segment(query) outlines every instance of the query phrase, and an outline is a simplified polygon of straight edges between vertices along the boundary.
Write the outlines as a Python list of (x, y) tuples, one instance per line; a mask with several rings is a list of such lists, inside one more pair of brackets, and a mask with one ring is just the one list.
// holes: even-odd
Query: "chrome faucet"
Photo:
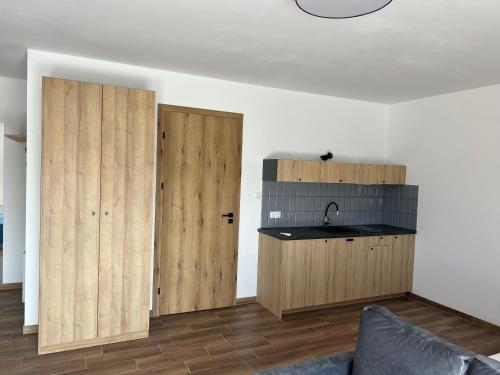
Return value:
[(331, 206), (334, 205), (335, 205), (336, 209), (336, 214), (338, 217), (339, 213), (339, 207), (338, 205), (334, 200), (327, 205), (323, 222), (323, 227), (326, 228), (327, 228), (330, 223), (331, 225), (331, 220), (328, 215), (328, 212)]

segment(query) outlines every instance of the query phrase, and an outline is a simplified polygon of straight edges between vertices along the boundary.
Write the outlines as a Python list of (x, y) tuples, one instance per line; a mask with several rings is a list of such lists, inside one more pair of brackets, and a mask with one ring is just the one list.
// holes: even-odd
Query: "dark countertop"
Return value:
[[(380, 224), (376, 224), (372, 225), (335, 226), (330, 226), (330, 231), (326, 231), (321, 227), (293, 227), (271, 228), (262, 228), (258, 229), (259, 232), (281, 240), (307, 240), (331, 238), (344, 238), (363, 237), (374, 236), (395, 235), (416, 234), (416, 230), (403, 228)], [(279, 233), (291, 233), (291, 236), (287, 236)]]

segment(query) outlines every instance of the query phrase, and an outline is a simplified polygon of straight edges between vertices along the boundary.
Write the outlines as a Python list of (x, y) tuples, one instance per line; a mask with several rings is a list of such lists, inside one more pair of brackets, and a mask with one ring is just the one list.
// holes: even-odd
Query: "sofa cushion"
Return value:
[(309, 361), (272, 369), (256, 373), (253, 375), (323, 375), (351, 375), (352, 367), (352, 359), (353, 355), (350, 351), (349, 353), (341, 353)]
[(494, 360), (483, 356), (477, 355), (472, 361), (469, 368), (468, 374), (473, 375), (491, 375), (500, 374), (500, 362)]
[(378, 306), (367, 306), (362, 312), (358, 339), (354, 357), (353, 375), (381, 375), (394, 374), (417, 375), (434, 375), (438, 374), (457, 375), (465, 374), (469, 364), (473, 357), (473, 353), (440, 339), (426, 331), (399, 318), (384, 307)]

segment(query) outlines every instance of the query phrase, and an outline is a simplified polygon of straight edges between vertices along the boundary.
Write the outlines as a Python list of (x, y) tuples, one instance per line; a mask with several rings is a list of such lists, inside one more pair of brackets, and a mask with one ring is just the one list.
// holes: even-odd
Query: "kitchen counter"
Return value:
[[(278, 239), (286, 241), (301, 240), (326, 239), (329, 238), (349, 238), (360, 237), (416, 234), (416, 230), (403, 228), (380, 224), (375, 224), (373, 225), (334, 226), (329, 226), (327, 230), (322, 227), (293, 227), (271, 228), (262, 228), (258, 229), (259, 232)], [(287, 233), (292, 234), (289, 236), (285, 235), (280, 233)]]

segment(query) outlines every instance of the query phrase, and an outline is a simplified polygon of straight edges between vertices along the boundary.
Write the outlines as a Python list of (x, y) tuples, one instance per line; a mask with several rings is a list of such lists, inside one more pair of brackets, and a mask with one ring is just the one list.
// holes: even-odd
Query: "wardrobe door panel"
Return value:
[(43, 112), (41, 190), (40, 270), (39, 335), (39, 353), (57, 351), (97, 337), (99, 237), (99, 223), (102, 89), (101, 85), (49, 78), (43, 78)]
[(103, 90), (102, 155), (101, 182), (101, 210), (99, 284), (99, 308), (98, 331), (99, 337), (110, 337), (125, 334), (143, 332), (146, 336), (149, 326), (150, 274), (152, 239), (152, 204), (153, 130), (155, 99), (154, 92), (108, 86), (104, 85)]

